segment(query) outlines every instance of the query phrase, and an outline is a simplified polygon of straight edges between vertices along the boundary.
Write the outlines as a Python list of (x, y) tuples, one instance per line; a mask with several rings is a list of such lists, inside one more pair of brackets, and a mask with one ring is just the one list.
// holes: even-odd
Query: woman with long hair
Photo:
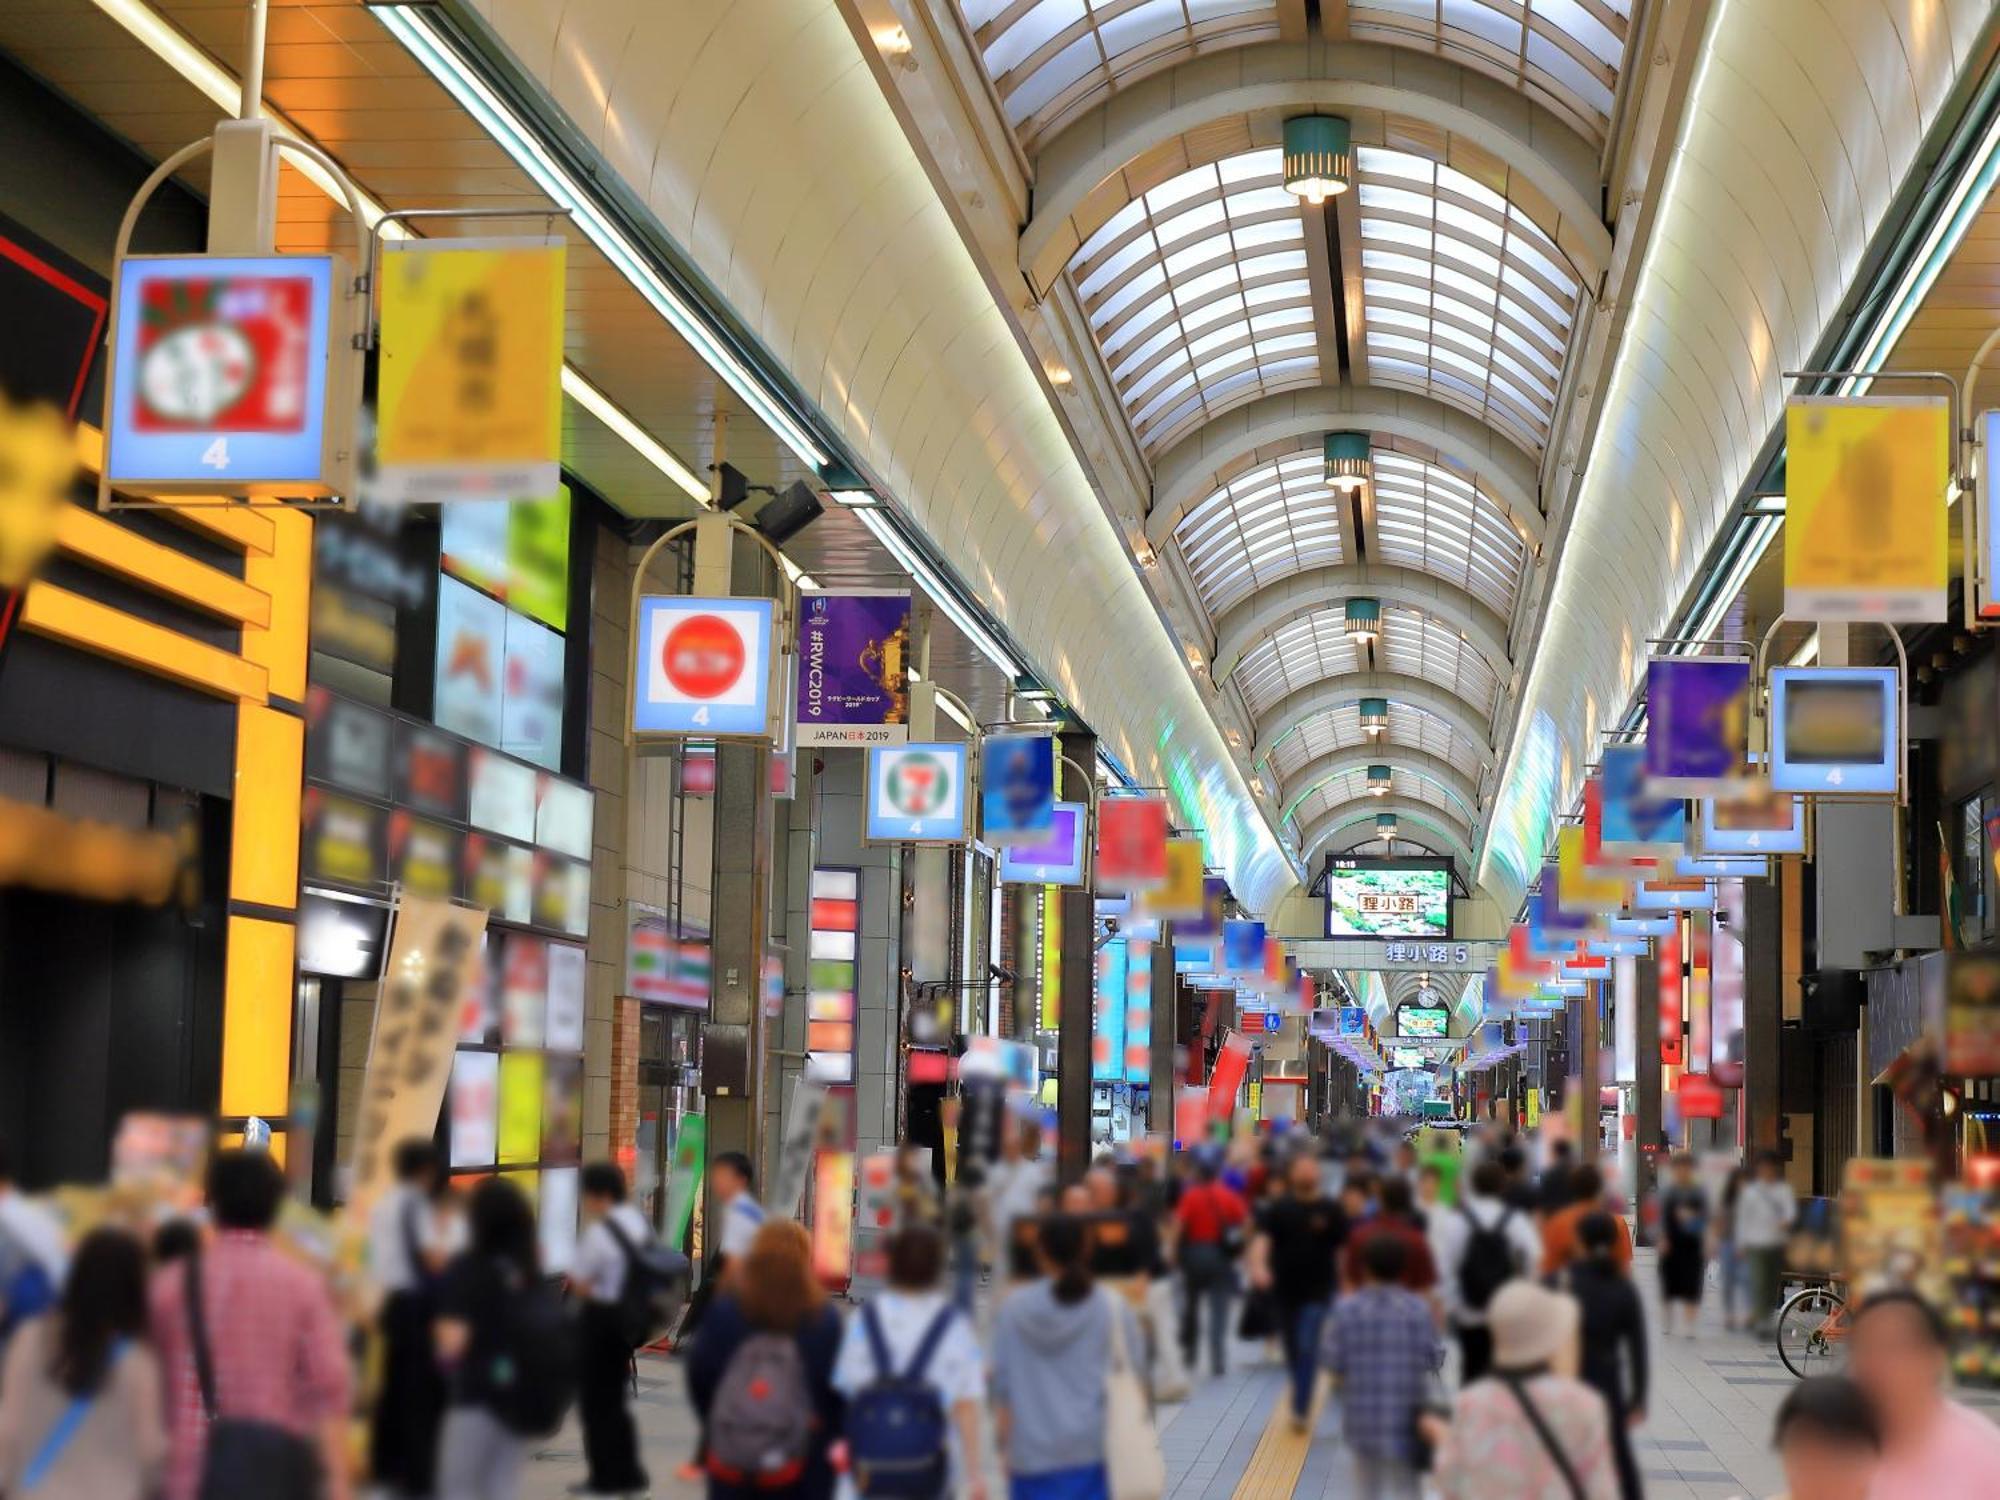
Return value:
[(469, 1198), (467, 1246), (446, 1266), (438, 1291), (434, 1337), (448, 1385), (447, 1409), (440, 1433), (436, 1482), (440, 1500), (512, 1500), (530, 1451), (530, 1441), (502, 1420), (501, 1408), (512, 1373), (507, 1339), (514, 1309), (540, 1278), (536, 1217), (527, 1198), (516, 1185), (498, 1177), (482, 1181)]
[(0, 1384), (0, 1493), (21, 1500), (138, 1500), (154, 1492), (167, 1452), (160, 1367), (144, 1340), (147, 1323), (146, 1261), (138, 1240), (122, 1230), (101, 1227), (84, 1238), (71, 1261), (60, 1306), (19, 1330), (9, 1346)]
[(841, 1317), (814, 1276), (808, 1231), (793, 1220), (766, 1220), (705, 1315), (689, 1356), (687, 1375), (690, 1393), (704, 1426), (709, 1500), (829, 1500), (837, 1482), (829, 1452), (844, 1428), (845, 1403), (833, 1380), (843, 1332)]
[(994, 1322), (991, 1373), (996, 1440), (1006, 1458), (1011, 1500), (1108, 1500), (1109, 1484), (1106, 1468), (1106, 1399), (1116, 1325), (1129, 1358), (1138, 1359), (1144, 1346), (1132, 1307), (1121, 1297), (1097, 1294), (1090, 1271), (1090, 1247), (1084, 1223), (1072, 1216), (1057, 1215), (1043, 1221), (1037, 1243), (1043, 1279), (1013, 1291), (1000, 1305)]
[(1616, 1228), (1608, 1212), (1588, 1215), (1578, 1225), (1579, 1256), (1565, 1271), (1563, 1285), (1580, 1307), (1580, 1376), (1604, 1398), (1610, 1421), (1609, 1428), (1622, 1500), (1640, 1500), (1642, 1488), (1630, 1430), (1644, 1421), (1649, 1377), (1649, 1365), (1645, 1319), (1641, 1299), (1631, 1276), (1615, 1258)]

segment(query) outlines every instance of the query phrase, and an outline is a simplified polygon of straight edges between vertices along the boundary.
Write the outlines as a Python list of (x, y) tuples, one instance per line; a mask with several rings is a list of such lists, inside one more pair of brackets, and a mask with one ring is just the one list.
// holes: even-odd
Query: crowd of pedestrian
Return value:
[[(700, 1435), (678, 1477), (718, 1500), (989, 1500), (988, 1473), (1002, 1473), (1010, 1500), (1164, 1500), (1165, 1468), (1151, 1411), (1248, 1348), (1281, 1364), (1280, 1422), (1337, 1430), (1356, 1500), (1639, 1500), (1646, 1488), (1636, 1449), (1652, 1390), (1647, 1317), (1633, 1274), (1633, 1218), (1590, 1161), (1486, 1128), (1452, 1137), (1450, 1153), (1363, 1131), (1331, 1141), (1296, 1133), (1095, 1163), (1060, 1188), (1032, 1121), (1003, 1129), (996, 1159), (946, 1186), (921, 1152), (903, 1153), (880, 1278), (836, 1298), (821, 1280), (808, 1230), (758, 1203), (751, 1161), (725, 1153), (708, 1167), (707, 1263), (688, 1302), (685, 1261), (658, 1242), (615, 1165), (581, 1171), (583, 1225), (566, 1278), (546, 1275), (530, 1200), (503, 1177), (454, 1193), (429, 1141), (396, 1150), (393, 1185), (367, 1208), (367, 1273), (378, 1296), (364, 1358), (324, 1278), (273, 1236), (287, 1186), (274, 1161), (254, 1148), (214, 1153), (199, 1210), (142, 1239), (107, 1225), (70, 1246), (46, 1209), (13, 1191), (0, 1154), (0, 1494), (7, 1500), (334, 1500), (356, 1495), (516, 1500), (534, 1449), (575, 1413), (584, 1455), (583, 1493), (630, 1497), (650, 1493), (635, 1417), (636, 1350), (672, 1331)], [(1850, 1318), (1851, 1375), (1800, 1383), (1781, 1406), (1773, 1439), (1792, 1500), (1932, 1500), (2000, 1493), (2000, 1429), (1949, 1395), (1948, 1330), (1930, 1304), (1904, 1288), (1869, 1297)], [(1690, 1158), (1673, 1159), (1655, 1208), (1663, 1333), (1690, 1333), (1715, 1260), (1727, 1318), (1769, 1321), (1792, 1203), (1774, 1159), (1707, 1188)]]

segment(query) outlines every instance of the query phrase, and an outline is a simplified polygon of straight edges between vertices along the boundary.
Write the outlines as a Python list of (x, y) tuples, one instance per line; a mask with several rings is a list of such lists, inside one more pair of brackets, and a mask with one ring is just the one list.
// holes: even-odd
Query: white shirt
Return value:
[(1506, 1216), (1505, 1234), (1514, 1255), (1516, 1275), (1534, 1275), (1539, 1269), (1543, 1246), (1532, 1215), (1521, 1209), (1511, 1209), (1499, 1200), (1467, 1193), (1456, 1206), (1435, 1205), (1427, 1215), (1428, 1236), (1439, 1277), (1439, 1287), (1452, 1321), (1460, 1326), (1481, 1327), (1487, 1323), (1487, 1311), (1463, 1305), (1460, 1279), (1463, 1262), (1471, 1244), (1474, 1221), (1482, 1229), (1492, 1229)]
[(1737, 1246), (1742, 1249), (1766, 1249), (1782, 1247), (1787, 1241), (1796, 1211), (1796, 1201), (1789, 1184), (1782, 1180), (1767, 1182), (1754, 1179), (1741, 1184), (1735, 1205), (1734, 1232)]
[[(937, 1391), (948, 1413), (960, 1400), (984, 1404), (986, 1389), (984, 1362), (972, 1320), (961, 1311), (954, 1313), (925, 1370), (925, 1381)], [(871, 1299), (895, 1374), (906, 1372), (924, 1336), (949, 1301), (941, 1290), (915, 1293), (888, 1289)], [(880, 1374), (860, 1312), (848, 1319), (832, 1376), (835, 1388), (850, 1399), (873, 1383)], [(951, 1425), (949, 1442), (954, 1474), (964, 1472), (955, 1423)], [(843, 1476), (842, 1497), (855, 1495), (848, 1478)], [(947, 1493), (957, 1494), (955, 1484)]]
[(723, 1210), (717, 1247), (720, 1254), (733, 1258), (740, 1258), (748, 1252), (758, 1230), (765, 1220), (765, 1209), (745, 1190), (729, 1201)]
[(649, 1243), (652, 1237), (650, 1227), (639, 1207), (629, 1202), (616, 1204), (602, 1219), (592, 1223), (579, 1240), (572, 1262), (570, 1274), (572, 1282), (583, 1290), (587, 1300), (604, 1304), (615, 1304), (622, 1298), (628, 1267), (627, 1254), (607, 1226), (606, 1220), (614, 1221), (635, 1250)]
[(422, 1192), (408, 1185), (398, 1185), (382, 1195), (371, 1209), (368, 1234), (368, 1265), (376, 1286), (386, 1296), (415, 1289), (419, 1280), (415, 1267), (411, 1265), (409, 1246), (413, 1235), (420, 1253), (436, 1254), (444, 1248), (435, 1215)]
[(27, 1198), (17, 1190), (9, 1189), (0, 1193), (0, 1234), (9, 1244), (0, 1247), (0, 1258), (10, 1258), (5, 1252), (29, 1257), (40, 1264), (52, 1283), (60, 1288), (66, 1276), (68, 1259), (65, 1236), (59, 1222), (49, 1209)]
[(1035, 1214), (1040, 1194), (1050, 1182), (1047, 1164), (1038, 1159), (1019, 1158), (1013, 1161), (1002, 1160), (994, 1164), (988, 1176), (987, 1185), (990, 1216), (998, 1242), (1004, 1247), (1008, 1242), (1012, 1224), (1017, 1219)]

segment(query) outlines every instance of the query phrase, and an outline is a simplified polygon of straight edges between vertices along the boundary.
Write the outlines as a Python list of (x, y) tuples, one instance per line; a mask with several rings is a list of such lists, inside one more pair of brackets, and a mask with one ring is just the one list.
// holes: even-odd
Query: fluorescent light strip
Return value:
[(902, 536), (890, 519), (879, 509), (864, 509), (856, 512), (862, 522), (933, 601), (991, 662), (1012, 680), (1021, 675), (1021, 668), (980, 621), (947, 589), (935, 571)]
[(576, 224), (748, 405), (815, 471), (827, 466), (828, 457), (763, 384), (680, 297), (630, 240), (540, 142), (532, 128), (467, 65), (427, 16), (404, 7), (377, 7), (373, 12), (448, 92), (471, 113), (550, 197), (570, 211)]
[(565, 364), (562, 373), (562, 389), (699, 504), (712, 505), (711, 491), (685, 465), (571, 366)]
[[(227, 114), (235, 116), (240, 104), (241, 82), (140, 0), (94, 0), (98, 7)], [(693, 499), (706, 505), (711, 502), (710, 491), (684, 464), (614, 404), (572, 365), (566, 363), (562, 372), (562, 388)], [(383, 240), (404, 241), (415, 237), (401, 221), (381, 222), (387, 208), (355, 184), (365, 220)], [(318, 162), (295, 154), (285, 159), (336, 203), (347, 204), (346, 190)], [(266, 104), (262, 111), (279, 135), (313, 145), (306, 135)]]

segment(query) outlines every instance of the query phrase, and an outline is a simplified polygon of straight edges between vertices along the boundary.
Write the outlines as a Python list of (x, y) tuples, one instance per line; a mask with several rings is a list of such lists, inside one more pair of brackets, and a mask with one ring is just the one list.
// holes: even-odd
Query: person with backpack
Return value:
[(1235, 1261), (1241, 1249), (1249, 1212), (1241, 1197), (1220, 1181), (1215, 1161), (1202, 1157), (1193, 1165), (1194, 1183), (1183, 1191), (1173, 1217), (1177, 1232), (1177, 1258), (1183, 1284), (1184, 1306), (1179, 1335), (1186, 1365), (1192, 1367), (1196, 1361), (1201, 1308), (1208, 1308), (1208, 1340), (1212, 1372), (1217, 1378), (1225, 1374), (1230, 1308), (1236, 1289)]
[(0, 1494), (34, 1500), (145, 1500), (154, 1493), (166, 1455), (160, 1368), (146, 1342), (146, 1257), (137, 1239), (119, 1229), (101, 1228), (86, 1236), (77, 1249), (59, 1308), (25, 1326), (10, 1344), (0, 1382)]
[(260, 1149), (217, 1151), (208, 1165), (205, 1196), (215, 1233), (211, 1241), (181, 1260), (156, 1270), (151, 1283), (149, 1321), (165, 1377), (169, 1448), (162, 1494), (165, 1500), (242, 1500), (269, 1495), (318, 1493), (318, 1500), (348, 1500), (351, 1375), (341, 1323), (322, 1274), (272, 1243), (271, 1231), (284, 1200), (286, 1182), (278, 1166)]
[(709, 1500), (830, 1500), (837, 1482), (830, 1451), (844, 1430), (845, 1400), (832, 1380), (842, 1340), (842, 1321), (812, 1272), (810, 1235), (793, 1220), (769, 1220), (760, 1228), (711, 1305), (688, 1356), (688, 1389), (704, 1427)]
[(995, 1434), (1009, 1477), (1009, 1500), (1110, 1500), (1107, 1430), (1111, 1378), (1121, 1349), (1128, 1363), (1143, 1356), (1138, 1318), (1127, 1300), (1095, 1285), (1090, 1270), (1090, 1247), (1083, 1221), (1070, 1214), (1056, 1214), (1040, 1221), (1036, 1247), (1042, 1278), (1013, 1290), (999, 1305), (990, 1342)]
[(624, 1173), (615, 1163), (600, 1161), (583, 1166), (579, 1192), (587, 1228), (579, 1240), (570, 1273), (571, 1285), (583, 1298), (578, 1327), (578, 1397), (587, 1469), (586, 1491), (598, 1495), (644, 1494), (649, 1479), (639, 1457), (637, 1430), (630, 1403), (634, 1347), (646, 1336), (624, 1304), (628, 1287), (638, 1293), (647, 1271), (642, 1263), (636, 1282), (631, 1274), (643, 1247), (651, 1246), (651, 1229), (641, 1211), (629, 1201)]
[(1630, 1429), (1644, 1422), (1649, 1380), (1648, 1350), (1642, 1301), (1631, 1276), (1615, 1259), (1615, 1226), (1611, 1214), (1600, 1212), (1586, 1217), (1577, 1230), (1583, 1255), (1569, 1266), (1560, 1284), (1579, 1304), (1581, 1319), (1581, 1376), (1606, 1402), (1622, 1500), (1640, 1500), (1643, 1492)]
[(5, 1349), (14, 1330), (55, 1306), (66, 1273), (67, 1261), (65, 1238), (60, 1225), (46, 1208), (22, 1194), (15, 1180), (11, 1157), (5, 1142), (0, 1140), (0, 1351)]
[(1448, 1318), (1460, 1352), (1459, 1376), (1462, 1385), (1479, 1379), (1490, 1368), (1492, 1347), (1488, 1325), (1488, 1309), (1496, 1293), (1506, 1283), (1535, 1269), (1541, 1253), (1541, 1241), (1530, 1212), (1505, 1200), (1508, 1183), (1506, 1167), (1489, 1157), (1473, 1168), (1458, 1205), (1433, 1216), (1429, 1233)]
[(399, 1143), (393, 1154), (394, 1186), (380, 1196), (370, 1209), (368, 1244), (369, 1271), (382, 1300), (377, 1323), (382, 1350), (382, 1375), (371, 1424), (371, 1473), (376, 1484), (395, 1495), (424, 1498), (432, 1493), (438, 1432), (444, 1409), (444, 1386), (435, 1359), (432, 1330), (435, 1280), (446, 1259), (430, 1201), (442, 1175), (437, 1150), (428, 1138), (412, 1138)]
[(513, 1500), (534, 1443), (558, 1430), (574, 1389), (575, 1362), (571, 1335), (560, 1299), (541, 1275), (535, 1217), (528, 1199), (515, 1184), (497, 1176), (479, 1183), (468, 1207), (469, 1243), (447, 1266), (437, 1293), (436, 1352), (447, 1378), (449, 1404), (442, 1426), (436, 1472), (438, 1500)]
[(834, 1371), (834, 1385), (846, 1399), (847, 1482), (842, 1490), (867, 1500), (940, 1500), (953, 1495), (986, 1500), (980, 1457), (980, 1408), (985, 1398), (984, 1362), (969, 1311), (948, 1300), (940, 1289), (945, 1250), (941, 1237), (927, 1226), (913, 1225), (896, 1232), (888, 1244), (888, 1286), (849, 1320)]
[(1618, 1485), (1606, 1407), (1598, 1393), (1573, 1374), (1578, 1358), (1579, 1308), (1574, 1298), (1519, 1277), (1497, 1291), (1487, 1311), (1493, 1343), (1491, 1372), (1460, 1390), (1448, 1420), (1432, 1415), (1420, 1419), (1420, 1426), (1434, 1446), (1433, 1480), (1441, 1500), (1618, 1500)]

